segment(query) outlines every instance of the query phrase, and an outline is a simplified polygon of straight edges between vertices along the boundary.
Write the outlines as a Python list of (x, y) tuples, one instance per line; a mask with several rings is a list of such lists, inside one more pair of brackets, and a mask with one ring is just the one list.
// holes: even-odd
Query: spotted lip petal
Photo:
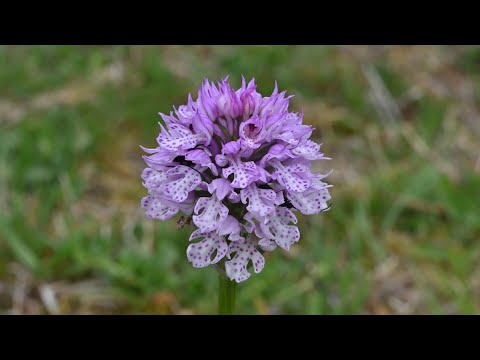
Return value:
[(228, 208), (219, 200), (215, 194), (210, 197), (203, 197), (198, 199), (194, 209), (195, 214), (192, 218), (195, 225), (203, 232), (210, 232), (215, 230), (219, 227), (220, 223), (224, 221), (229, 213)]
[(281, 248), (288, 251), (293, 243), (299, 241), (300, 235), (298, 227), (290, 225), (287, 225), (291, 222), (297, 224), (297, 220), (294, 214), (288, 209), (284, 207), (278, 207), (274, 213), (265, 217), (265, 221), (260, 223), (261, 229), (267, 238), (274, 240)]
[(188, 194), (196, 188), (201, 182), (201, 178), (200, 174), (196, 171), (186, 166), (180, 165), (173, 168), (166, 172), (166, 179), (160, 186), (163, 193), (171, 199), (176, 202), (183, 202), (187, 198)]
[(229, 255), (236, 252), (235, 256), (230, 260), (225, 262), (225, 268), (227, 276), (238, 283), (247, 280), (251, 275), (247, 269), (247, 264), (251, 261), (253, 265), (254, 272), (259, 273), (262, 271), (265, 264), (265, 260), (261, 253), (256, 248), (255, 242), (249, 239), (244, 241), (232, 242), (229, 246)]
[(229, 175), (233, 174), (234, 178), (230, 185), (234, 188), (238, 188), (242, 189), (259, 178), (259, 173), (257, 169), (257, 165), (252, 161), (242, 162), (238, 156), (232, 156), (227, 158), (229, 159), (231, 165), (228, 167), (223, 169), (222, 172), (224, 178), (228, 178)]
[(208, 139), (204, 133), (199, 133), (195, 134), (186, 127), (180, 124), (170, 124), (168, 127), (169, 133), (162, 127), (162, 133), (158, 136), (157, 141), (160, 147), (163, 149), (171, 151), (183, 151), (194, 148), (197, 144), (203, 140)]
[(153, 169), (149, 168), (145, 168), (141, 174), (141, 178), (144, 180), (143, 185), (145, 187), (150, 191), (160, 191), (160, 188), (167, 178), (165, 171), (157, 171)]
[(279, 92), (276, 82), (272, 94), (265, 97), (258, 93), (254, 79), (247, 83), (243, 77), (241, 87), (237, 89), (232, 88), (227, 78), (215, 84), (205, 80), (199, 90), (197, 100), (189, 94), (187, 104), (176, 107), (168, 115), (160, 114), (163, 120), (156, 148), (142, 148), (147, 154), (143, 157), (148, 167), (141, 174), (142, 181), (149, 194), (140, 201), (147, 217), (166, 220), (181, 212), (191, 217), (194, 228), (187, 251), (187, 257), (194, 267), (204, 267), (218, 262), (226, 257), (225, 268), (228, 277), (237, 282), (246, 281), (251, 275), (247, 267), (252, 261), (254, 271), (258, 273), (262, 270), (265, 261), (259, 250), (272, 251), (279, 247), (288, 251), (295, 242), (299, 241), (300, 235), (294, 210), (310, 216), (325, 210), (330, 199), (329, 184), (322, 181), (330, 174), (312, 173), (312, 161), (328, 160), (320, 150), (320, 145), (309, 139), (314, 128), (303, 124), (303, 110), (299, 113), (289, 111), (290, 96), (285, 91)]
[(296, 164), (288, 166), (284, 166), (281, 162), (276, 159), (274, 159), (270, 162), (276, 170), (272, 175), (273, 178), (277, 179), (279, 183), (285, 187), (289, 192), (302, 192), (306, 190), (310, 186), (311, 182), (307, 173), (309, 168), (302, 164)]
[(306, 140), (305, 144), (300, 145), (296, 147), (291, 150), (292, 154), (296, 155), (297, 156), (302, 157), (308, 160), (319, 160), (324, 159), (326, 160), (330, 158), (324, 157), (324, 154), (320, 152), (320, 144), (318, 144), (310, 140)]
[[(200, 242), (190, 244), (187, 249), (187, 258), (189, 262), (191, 262), (194, 267), (199, 268), (205, 267), (211, 264), (215, 264), (227, 255), (229, 248), (225, 240), (224, 236), (219, 235), (214, 232), (203, 233), (199, 230), (195, 230), (190, 237), (190, 241), (197, 238), (204, 238)], [(216, 250), (216, 256), (212, 260), (212, 255)]]
[(146, 210), (147, 217), (154, 219), (165, 220), (169, 219), (178, 213), (179, 207), (168, 203), (161, 195), (155, 194), (150, 194), (142, 199), (141, 204), (142, 208)]
[(287, 197), (291, 204), (302, 213), (306, 215), (311, 215), (316, 214), (328, 208), (327, 201), (331, 199), (330, 195), (326, 187), (319, 190), (311, 188), (301, 193), (287, 193)]
[(302, 139), (309, 137), (313, 131), (312, 127), (304, 125), (294, 125), (287, 127), (283, 128), (282, 132), (273, 136), (274, 139), (278, 139), (295, 146), (299, 145)]
[(254, 215), (262, 217), (274, 211), (275, 206), (276, 194), (273, 190), (263, 189), (259, 189), (255, 184), (251, 184), (244, 189), (240, 191), (241, 200), (243, 204), (246, 204), (248, 199), (247, 210)]

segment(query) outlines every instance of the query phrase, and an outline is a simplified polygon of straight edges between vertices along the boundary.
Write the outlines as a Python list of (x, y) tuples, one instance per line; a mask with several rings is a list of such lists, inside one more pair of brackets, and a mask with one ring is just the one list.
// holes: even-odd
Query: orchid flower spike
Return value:
[(147, 165), (141, 176), (148, 195), (142, 199), (141, 204), (148, 218), (162, 220), (168, 220), (180, 212), (190, 217), (195, 228), (190, 237), (190, 244), (186, 251), (187, 259), (196, 269), (219, 263), (230, 279), (240, 283), (250, 278), (249, 263), (255, 273), (261, 272), (265, 264), (263, 253), (279, 247), (287, 251), (300, 239), (300, 232), (297, 226), (296, 212), (311, 215), (327, 210), (330, 197), (328, 184), (322, 181), (327, 175), (311, 172), (312, 161), (329, 160), (320, 150), (320, 145), (309, 139), (314, 129), (310, 126), (302, 124), (303, 113), (288, 112), (289, 99), (284, 92), (278, 92), (276, 84), (272, 95), (265, 97), (257, 92), (254, 78), (247, 85), (244, 78), (238, 90), (233, 89), (227, 78), (216, 85), (206, 80), (201, 86), (195, 101), (189, 95), (187, 104), (180, 106), (168, 115), (160, 114), (163, 120), (160, 133), (157, 139), (158, 146), (154, 149), (142, 148), (148, 155), (143, 156)]

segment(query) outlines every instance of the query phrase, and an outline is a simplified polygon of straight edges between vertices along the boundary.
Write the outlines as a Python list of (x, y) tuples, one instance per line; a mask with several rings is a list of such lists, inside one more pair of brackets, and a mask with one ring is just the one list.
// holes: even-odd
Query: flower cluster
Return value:
[(254, 78), (247, 84), (242, 78), (242, 85), (237, 91), (231, 87), (227, 78), (216, 86), (206, 80), (202, 85), (195, 101), (189, 96), (187, 105), (180, 106), (168, 115), (160, 114), (164, 122), (157, 140), (158, 145), (155, 149), (142, 148), (148, 155), (143, 157), (147, 165), (141, 176), (149, 194), (140, 202), (148, 217), (165, 221), (181, 211), (190, 217), (196, 228), (190, 236), (191, 243), (187, 249), (187, 257), (194, 267), (204, 267), (224, 260), (226, 274), (232, 280), (239, 282), (246, 280), (251, 275), (247, 268), (251, 261), (255, 274), (263, 269), (265, 261), (262, 253), (280, 247), (287, 251), (300, 237), (295, 210), (307, 215), (316, 214), (328, 208), (327, 202), (330, 198), (329, 185), (321, 180), (328, 176), (311, 172), (311, 161), (327, 159), (320, 151), (320, 145), (310, 140), (313, 128), (302, 124), (303, 113), (288, 112), (290, 96), (286, 97), (284, 92), (279, 93), (276, 84), (273, 92), (268, 98), (257, 93)]

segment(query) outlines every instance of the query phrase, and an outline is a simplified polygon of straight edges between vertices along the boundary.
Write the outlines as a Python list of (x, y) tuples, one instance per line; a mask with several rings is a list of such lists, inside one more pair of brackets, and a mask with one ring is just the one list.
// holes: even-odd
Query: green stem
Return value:
[(231, 281), (229, 278), (222, 274), (219, 274), (219, 314), (224, 315), (230, 315), (234, 314), (235, 309), (236, 281)]

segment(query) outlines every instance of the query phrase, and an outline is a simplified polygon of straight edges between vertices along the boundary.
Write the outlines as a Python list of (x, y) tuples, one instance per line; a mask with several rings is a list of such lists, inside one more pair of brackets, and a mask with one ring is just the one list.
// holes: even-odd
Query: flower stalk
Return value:
[(235, 313), (236, 288), (237, 283), (231, 280), (226, 276), (220, 273), (218, 274), (219, 280), (219, 294), (218, 299), (219, 315), (234, 315)]

